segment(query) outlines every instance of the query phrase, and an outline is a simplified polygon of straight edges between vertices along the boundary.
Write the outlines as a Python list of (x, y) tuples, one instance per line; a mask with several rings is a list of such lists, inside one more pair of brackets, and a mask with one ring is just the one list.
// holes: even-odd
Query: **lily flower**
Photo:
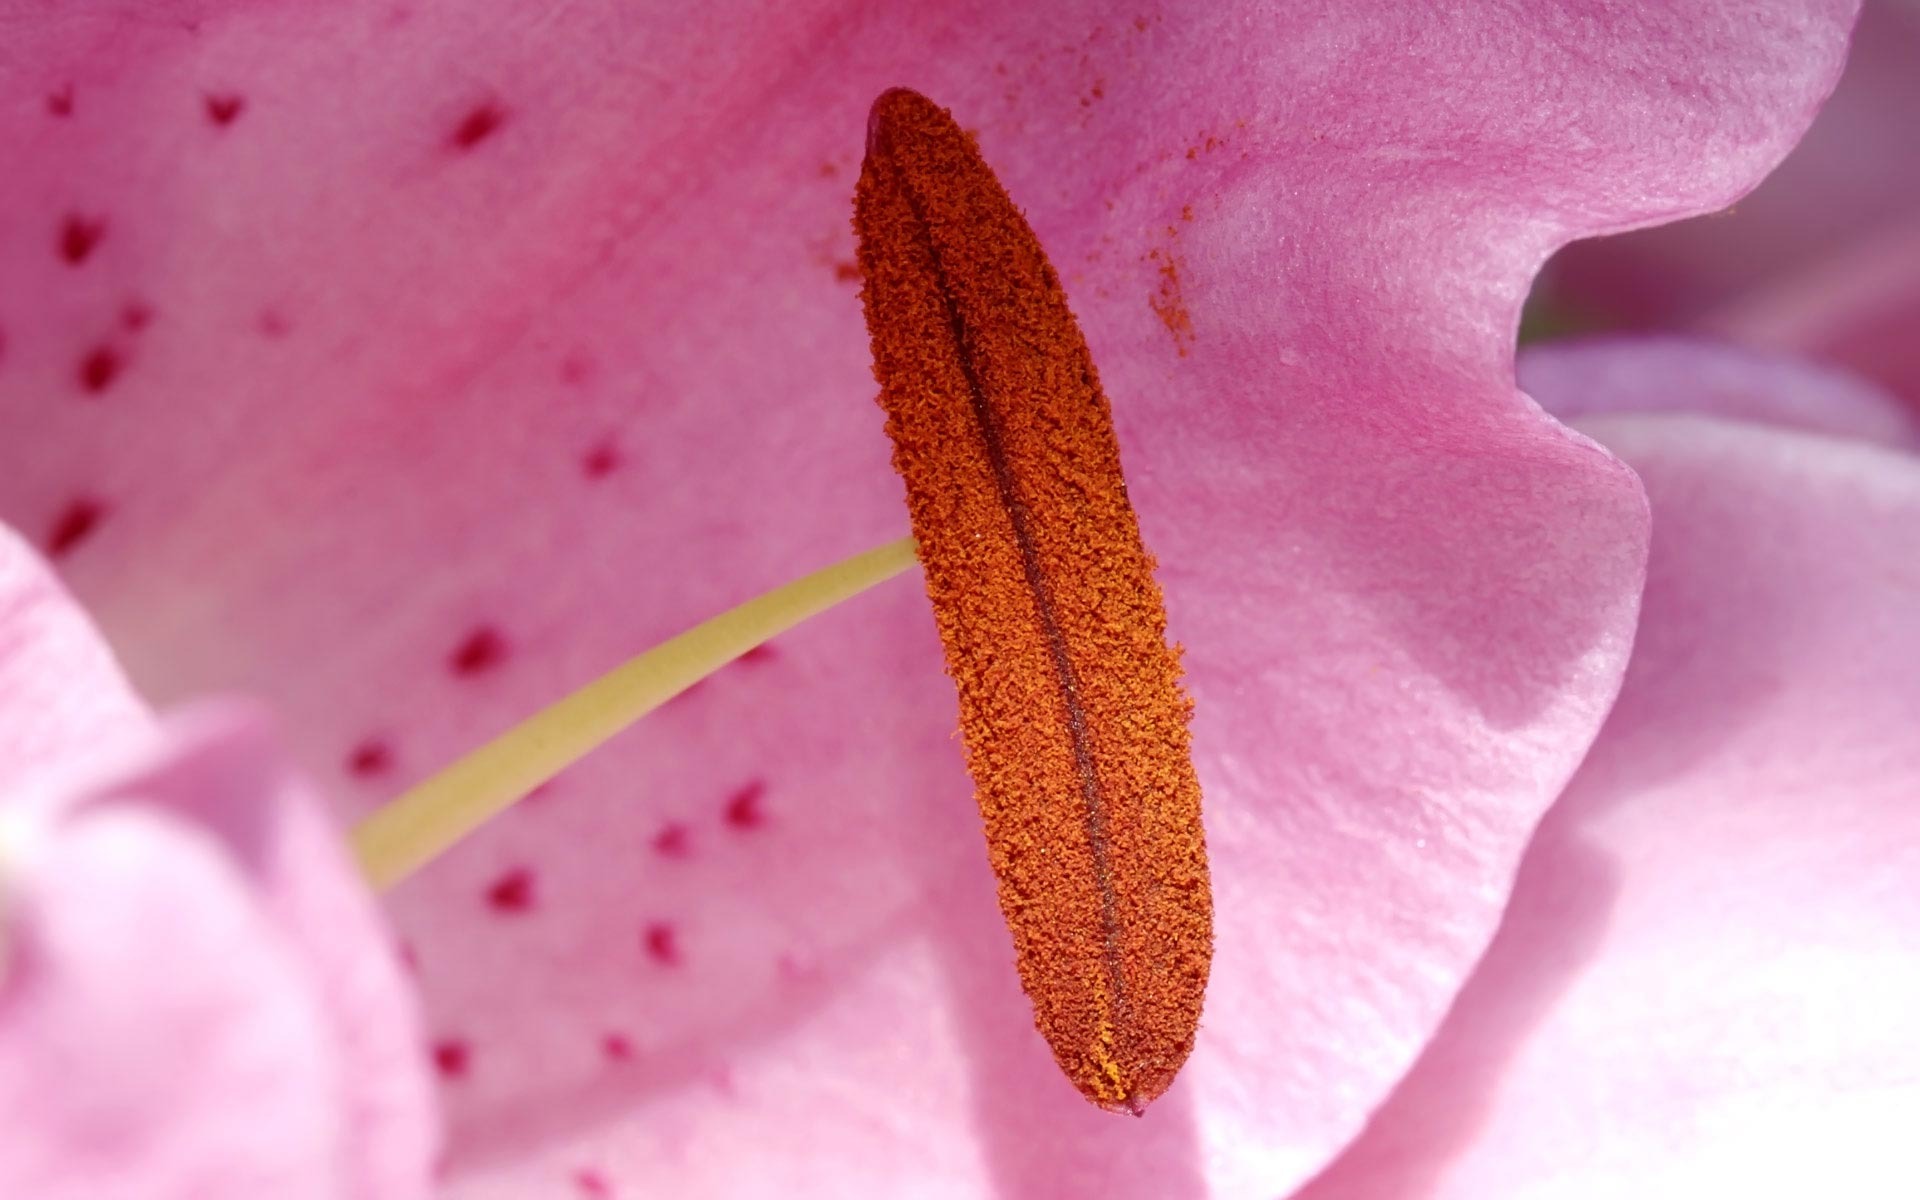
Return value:
[(1840, 70), (1852, 6), (1833, 2), (1595, 7), (1155, 5), (1118, 17), (1106, 6), (571, 6), (533, 14), (432, 1), (402, 5), (158, 5), (14, 18), (9, 111), (30, 115), (8, 182), (0, 404), (0, 518), (35, 535), (151, 703), (237, 690), (271, 704), (298, 762), (348, 822), (623, 658), (745, 598), (905, 530), (867, 362), (847, 215), (868, 104), (889, 86), (910, 85), (960, 113), (1060, 270), (1112, 401), (1134, 501), (1186, 659), (1215, 890), (1216, 955), (1198, 1047), (1176, 1084), (1137, 1122), (1088, 1107), (1052, 1064), (1012, 971), (925, 599), (910, 579), (875, 588), (728, 667), (539, 790), (388, 895), (417, 980), (447, 1124), (445, 1196), (1285, 1195), (1376, 1134), (1467, 1008), (1531, 894), (1521, 855), (1592, 745), (1627, 670), (1647, 561), (1647, 503), (1633, 471), (1515, 390), (1511, 334), (1532, 274), (1566, 240), (1721, 207), (1755, 184), (1803, 131)]

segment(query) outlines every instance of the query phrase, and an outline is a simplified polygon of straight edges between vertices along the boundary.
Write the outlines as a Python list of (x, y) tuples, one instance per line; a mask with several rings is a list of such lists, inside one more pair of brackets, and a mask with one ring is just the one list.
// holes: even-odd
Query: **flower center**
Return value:
[(892, 90), (875, 102), (855, 205), (864, 301), (878, 381), (915, 534), (805, 577), (690, 630), (566, 697), (398, 798), (354, 831), (363, 869), (381, 887), (396, 882), (648, 712), (770, 637), (908, 568), (918, 556), (959, 699), (962, 733), (1019, 971), (1042, 1031), (1066, 1075), (1096, 1104), (1137, 1114), (1166, 1088), (1192, 1049), (1212, 955), (1211, 894), (1178, 653), (1166, 644), (1164, 607), (1123, 481), (1109, 407), (1054, 267), (973, 142), (946, 111), (911, 91)]

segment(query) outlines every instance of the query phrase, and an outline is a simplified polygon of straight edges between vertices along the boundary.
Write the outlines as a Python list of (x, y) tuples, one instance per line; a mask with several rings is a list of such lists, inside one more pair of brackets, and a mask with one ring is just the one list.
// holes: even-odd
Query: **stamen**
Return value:
[(690, 629), (631, 660), (543, 710), (404, 793), (356, 827), (352, 841), (366, 876), (378, 887), (393, 886), (558, 773), (654, 709), (753, 648), (808, 619), (908, 569), (915, 564), (915, 543), (909, 537), (853, 556), (758, 597)]
[(1040, 1029), (1070, 1080), (1100, 1106), (1137, 1114), (1166, 1088), (1192, 1048), (1211, 958), (1211, 891), (1177, 654), (1166, 645), (1163, 601), (1126, 492), (1108, 404), (1054, 268), (1002, 186), (950, 114), (917, 93), (894, 89), (874, 104), (854, 221), (875, 369), (948, 666), (959, 692), (962, 732), (1018, 966)]

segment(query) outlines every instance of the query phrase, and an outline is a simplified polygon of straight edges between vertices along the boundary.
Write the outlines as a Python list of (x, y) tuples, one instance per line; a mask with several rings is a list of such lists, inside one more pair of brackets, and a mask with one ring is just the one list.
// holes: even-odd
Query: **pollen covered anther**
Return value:
[(1164, 604), (1125, 489), (1109, 407), (1053, 265), (975, 146), (946, 111), (912, 91), (890, 90), (874, 104), (854, 220), (876, 373), (937, 625), (959, 693), (962, 733), (1019, 970), (1041, 1031), (1070, 1080), (1098, 1105), (1135, 1114), (1166, 1088), (1192, 1049), (1211, 958), (1211, 897), (1178, 656), (1166, 643)]

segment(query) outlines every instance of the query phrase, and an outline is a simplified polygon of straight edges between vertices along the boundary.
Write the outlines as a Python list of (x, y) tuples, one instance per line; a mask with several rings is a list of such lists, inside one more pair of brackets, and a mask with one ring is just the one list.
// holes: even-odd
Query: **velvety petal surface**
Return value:
[(1189, 661), (1220, 916), (1209, 1014), (1187, 1076), (1138, 1124), (1086, 1108), (1050, 1064), (1011, 973), (930, 621), (913, 580), (865, 597), (714, 678), (399, 891), (453, 1119), (454, 1196), (761, 1195), (772, 1177), (791, 1195), (1269, 1195), (1310, 1173), (1351, 1134), (1421, 1045), (1492, 930), (1526, 833), (1578, 761), (1616, 687), (1635, 613), (1646, 529), (1638, 485), (1616, 462), (1545, 418), (1512, 389), (1511, 329), (1531, 272), (1564, 238), (1719, 206), (1752, 184), (1801, 131), (1837, 71), (1850, 5), (1829, 3), (1521, 6), (995, 5), (570, 6), (177, 4), (60, 15), (12, 6), (8, 104), (25, 129), (0, 259), (37, 299), (1, 312), (0, 444), (35, 446), (0, 473), (0, 512), (41, 531), (144, 685), (162, 697), (239, 686), (280, 706), (302, 756), (355, 814), (569, 686), (732, 601), (905, 528), (866, 364), (847, 218), (868, 103), (904, 83), (955, 107), (1055, 255), (1111, 394), (1138, 509)]
[(322, 810), (297, 786), (255, 722), (234, 711), (208, 710), (156, 731), (95, 632), (36, 555), (0, 526), (0, 855), (0, 1127), (0, 1194), (61, 1200), (118, 1196), (186, 1200), (276, 1196), (356, 1200), (398, 1200), (425, 1195), (436, 1133), (409, 1000), (371, 905)]
[(1621, 336), (1565, 340), (1529, 346), (1519, 356), (1516, 369), (1521, 387), (1559, 419), (1576, 422), (1613, 413), (1690, 413), (1863, 439), (1910, 451), (1920, 448), (1920, 413), (1878, 386), (1836, 367), (1802, 358), (1695, 338)]
[(1638, 470), (1650, 494), (1656, 531), (1641, 629), (1623, 692), (1589, 758), (1529, 849), (1502, 929), (1432, 1045), (1355, 1145), (1302, 1198), (1718, 1196), (1912, 1196), (1920, 1183), (1906, 1132), (1920, 1116), (1920, 881), (1920, 745), (1911, 734), (1920, 717), (1920, 573), (1920, 460), (1879, 446), (1695, 417), (1611, 416), (1581, 425)]

